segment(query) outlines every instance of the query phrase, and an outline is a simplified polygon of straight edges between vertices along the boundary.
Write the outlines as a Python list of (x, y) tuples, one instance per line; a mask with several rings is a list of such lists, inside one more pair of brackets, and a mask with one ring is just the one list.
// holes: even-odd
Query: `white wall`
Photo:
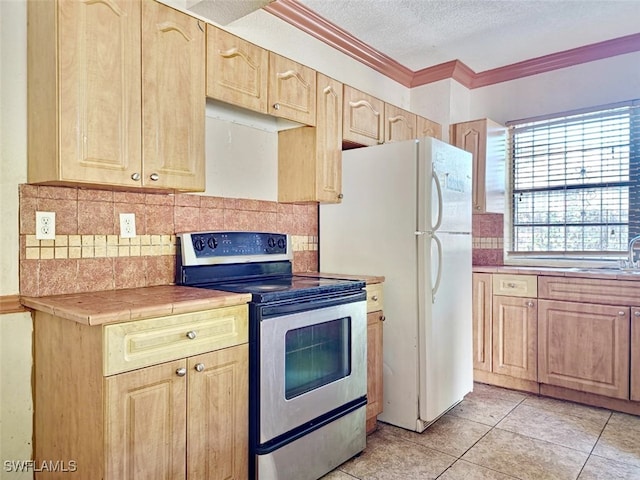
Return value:
[(640, 52), (635, 52), (528, 77), (472, 90), (470, 108), (470, 119), (488, 117), (500, 123), (524, 118), (628, 100), (640, 97)]
[[(15, 295), (19, 292), (18, 271), (18, 184), (26, 182), (26, 2), (22, 0), (0, 1), (0, 216), (2, 223), (0, 233), (0, 295)], [(14, 480), (32, 478), (30, 473), (9, 473), (4, 470), (4, 460), (26, 460), (31, 458), (32, 420), (31, 379), (31, 340), (32, 324), (30, 315), (25, 314), (0, 315), (0, 478)]]

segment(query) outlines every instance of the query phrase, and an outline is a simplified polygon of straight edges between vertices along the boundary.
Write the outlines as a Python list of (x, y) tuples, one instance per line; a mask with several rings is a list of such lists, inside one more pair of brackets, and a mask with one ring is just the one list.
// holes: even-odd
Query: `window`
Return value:
[(511, 166), (510, 192), (511, 204), (510, 254), (538, 257), (597, 258), (619, 257), (626, 253), (629, 239), (640, 234), (640, 101), (635, 100), (614, 105), (509, 123)]

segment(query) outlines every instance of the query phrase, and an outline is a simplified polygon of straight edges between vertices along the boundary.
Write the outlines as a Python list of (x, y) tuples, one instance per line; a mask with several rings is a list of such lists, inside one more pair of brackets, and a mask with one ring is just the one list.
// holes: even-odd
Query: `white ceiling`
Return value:
[(414, 71), (458, 59), (476, 72), (480, 72), (557, 52), (621, 37), (640, 32), (640, 0), (296, 0), (366, 44)]

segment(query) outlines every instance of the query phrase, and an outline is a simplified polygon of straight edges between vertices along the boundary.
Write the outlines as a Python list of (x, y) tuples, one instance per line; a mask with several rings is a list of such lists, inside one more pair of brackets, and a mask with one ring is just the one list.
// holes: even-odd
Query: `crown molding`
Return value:
[(326, 20), (295, 0), (277, 0), (262, 8), (266, 11), (344, 53), (404, 86), (411, 88), (447, 79), (453, 79), (470, 89), (482, 87), (619, 55), (640, 51), (640, 33), (580, 47), (477, 73), (459, 60), (455, 60), (423, 69), (414, 72), (391, 58), (372, 48), (345, 31)]
[(389, 57), (367, 45), (340, 28), (329, 22), (301, 4), (293, 0), (277, 0), (262, 8), (266, 11), (346, 54), (375, 70), (405, 86), (410, 87), (414, 72)]

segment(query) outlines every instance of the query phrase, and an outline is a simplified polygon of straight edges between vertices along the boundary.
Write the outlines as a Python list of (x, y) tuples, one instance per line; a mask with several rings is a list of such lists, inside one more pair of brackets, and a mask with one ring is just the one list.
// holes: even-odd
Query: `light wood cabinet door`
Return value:
[(83, 182), (113, 185), (140, 185), (130, 177), (141, 168), (140, 76), (141, 72), (140, 33), (140, 3), (126, 0), (88, 1), (61, 0), (56, 2), (28, 2), (28, 72), (28, 151), (29, 155), (28, 182)]
[(162, 478), (170, 478), (176, 480), (185, 479), (186, 471), (186, 397), (187, 391), (186, 360), (180, 360), (112, 376), (105, 379), (105, 418), (106, 478), (114, 480), (156, 480)]
[(278, 132), (278, 201), (285, 203), (307, 202), (340, 203), (342, 196), (342, 83), (318, 73), (317, 84), (317, 127), (303, 127)]
[(450, 143), (471, 153), (473, 164), (472, 204), (474, 213), (504, 213), (505, 172), (506, 154), (506, 128), (488, 119), (482, 119), (450, 125)]
[(244, 344), (189, 358), (188, 363), (188, 404), (187, 471), (189, 480), (246, 480), (248, 472), (248, 345)]
[(539, 300), (539, 382), (621, 399), (629, 399), (630, 313), (629, 307), (623, 307), (556, 301)]
[(343, 124), (343, 140), (347, 145), (352, 144), (359, 146), (373, 146), (384, 142), (384, 102), (372, 96), (358, 90), (345, 84), (344, 89)]
[(293, 121), (312, 126), (316, 125), (316, 71), (299, 63), (269, 51), (268, 113), (274, 116), (285, 118)]
[(367, 313), (367, 388), (366, 429), (368, 433), (375, 431), (377, 424), (377, 416), (382, 413), (383, 409), (383, 326), (384, 316), (382, 311)]
[(438, 123), (421, 116), (417, 116), (416, 122), (417, 138), (430, 137), (442, 140), (442, 126)]
[(474, 369), (483, 370), (491, 373), (492, 364), (492, 275), (488, 273), (474, 273), (472, 277), (473, 287), (473, 341)]
[(537, 380), (537, 314), (536, 299), (517, 297), (510, 297), (493, 295), (492, 303), (492, 342), (492, 372), (526, 380)]
[(206, 96), (262, 113), (267, 113), (268, 98), (267, 93), (269, 61), (269, 52), (262, 48), (237, 37), (210, 24), (207, 24), (207, 52), (206, 67), (207, 71)]
[(640, 401), (640, 307), (635, 307), (631, 309), (631, 372), (630, 399), (634, 401)]
[(393, 105), (385, 103), (385, 124), (384, 128), (385, 136), (385, 142), (394, 142), (408, 140), (417, 138), (416, 127), (416, 115)]
[(144, 0), (143, 5), (142, 39), (143, 63), (143, 163), (142, 182), (144, 186), (196, 191), (204, 191), (205, 182), (204, 167), (205, 69), (205, 43), (204, 24), (195, 18), (152, 0)]

